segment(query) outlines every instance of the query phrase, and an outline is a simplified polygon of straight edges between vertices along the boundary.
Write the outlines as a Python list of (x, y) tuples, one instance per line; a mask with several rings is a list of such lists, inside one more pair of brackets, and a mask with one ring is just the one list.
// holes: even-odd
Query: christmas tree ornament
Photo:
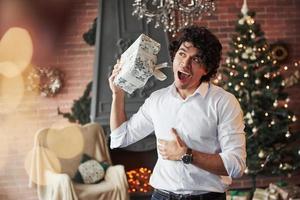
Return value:
[(237, 22), (241, 25), (243, 25), (245, 21), (243, 18), (241, 19)]
[(258, 156), (260, 158), (265, 158), (265, 152), (262, 150), (260, 150)]
[(257, 59), (255, 55), (256, 54), (252, 54), (250, 57), (250, 60), (256, 60)]
[(290, 131), (287, 131), (285, 135), (286, 138), (289, 138), (291, 135)]
[(278, 105), (278, 101), (276, 99), (273, 104), (274, 107), (277, 107)]
[(253, 51), (251, 47), (247, 47), (245, 51), (247, 54), (253, 53), (251, 52)]

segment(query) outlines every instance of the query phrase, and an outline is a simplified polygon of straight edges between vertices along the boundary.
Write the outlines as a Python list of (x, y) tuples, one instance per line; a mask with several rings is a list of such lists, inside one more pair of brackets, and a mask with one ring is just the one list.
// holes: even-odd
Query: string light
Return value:
[(287, 133), (285, 135), (286, 138), (288, 138), (292, 135), (291, 134), (288, 130)]
[(136, 169), (126, 172), (127, 178), (129, 185), (129, 187), (128, 192), (131, 193), (136, 192), (140, 192), (145, 193), (150, 191), (154, 189), (149, 185), (149, 179), (151, 174), (151, 170), (145, 167), (141, 167), (141, 168)]
[(238, 91), (240, 89), (239, 85), (236, 85), (234, 89), (236, 91)]
[(267, 117), (269, 115), (266, 111), (265, 116)]
[(270, 73), (266, 73), (264, 76), (264, 77), (269, 79), (270, 77)]
[(292, 121), (294, 122), (298, 120), (297, 119), (295, 115), (292, 117)]

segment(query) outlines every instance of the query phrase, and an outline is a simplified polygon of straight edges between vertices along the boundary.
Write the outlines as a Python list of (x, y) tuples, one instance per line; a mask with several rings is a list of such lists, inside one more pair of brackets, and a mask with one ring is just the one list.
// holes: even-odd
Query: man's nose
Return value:
[(183, 59), (182, 59), (181, 63), (181, 67), (186, 68), (190, 67), (191, 63), (191, 59), (189, 58), (185, 58)]

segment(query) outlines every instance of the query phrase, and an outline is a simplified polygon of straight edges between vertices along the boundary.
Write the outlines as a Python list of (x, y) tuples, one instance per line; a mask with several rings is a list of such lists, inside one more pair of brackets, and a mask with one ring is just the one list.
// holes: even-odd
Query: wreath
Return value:
[(29, 82), (27, 89), (30, 91), (35, 91), (35, 90), (39, 92), (41, 96), (48, 97), (52, 97), (56, 95), (59, 92), (63, 85), (63, 73), (59, 70), (56, 68), (35, 68), (28, 76), (27, 78)]
[(286, 46), (287, 45), (277, 43), (277, 44), (272, 45), (271, 48), (271, 53), (273, 58), (278, 61), (281, 62), (285, 61), (288, 57), (289, 53), (288, 55), (288, 50)]

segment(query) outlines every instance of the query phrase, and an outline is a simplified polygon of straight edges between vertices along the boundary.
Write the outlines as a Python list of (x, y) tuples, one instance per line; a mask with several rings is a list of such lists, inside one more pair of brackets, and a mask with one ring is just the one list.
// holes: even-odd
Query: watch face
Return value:
[(183, 163), (188, 164), (192, 163), (192, 155), (186, 154), (184, 155), (183, 155), (182, 159)]

